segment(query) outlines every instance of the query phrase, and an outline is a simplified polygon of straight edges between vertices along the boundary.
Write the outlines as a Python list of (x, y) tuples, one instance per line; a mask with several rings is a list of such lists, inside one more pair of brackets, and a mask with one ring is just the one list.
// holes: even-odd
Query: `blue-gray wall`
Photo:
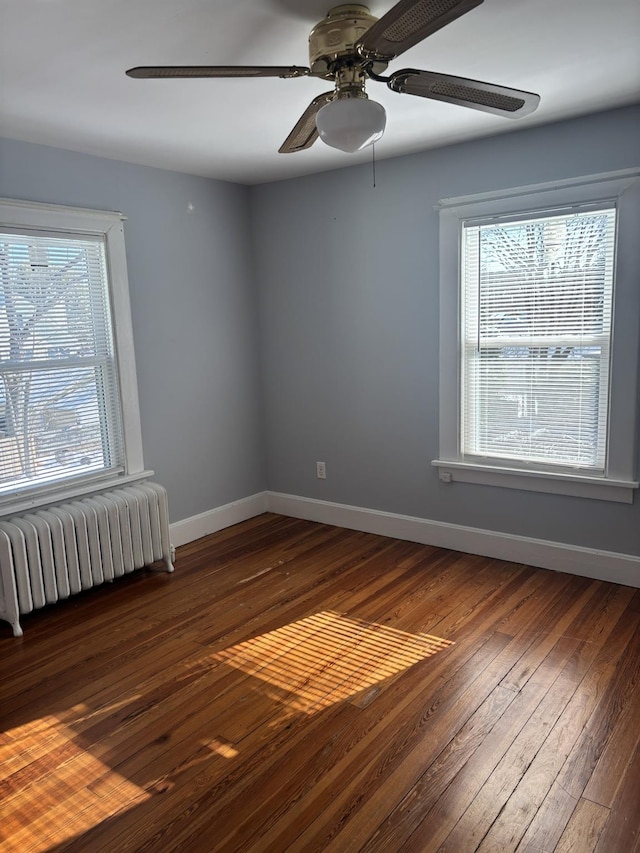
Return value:
[[(368, 166), (249, 188), (12, 141), (0, 142), (0, 196), (121, 211), (129, 217), (125, 227), (145, 459), (168, 489), (173, 522), (266, 489), (453, 523), (640, 555), (640, 498), (628, 505), (462, 484), (444, 485), (429, 462), (438, 454), (438, 218), (432, 207), (441, 198), (637, 166), (640, 137), (640, 110), (638, 106), (378, 163), (376, 189)], [(315, 479), (315, 460), (327, 462), (327, 481)]]
[(33, 145), (7, 140), (0, 142), (0, 196), (123, 212), (127, 217), (125, 232), (145, 463), (168, 489), (172, 521), (182, 519), (263, 490), (266, 486), (256, 343), (256, 306), (247, 233), (249, 190), (245, 187)]
[[(252, 230), (260, 293), (262, 366), (266, 405), (265, 420), (269, 488), (275, 491), (436, 520), (620, 552), (640, 554), (640, 498), (630, 505), (458, 483), (442, 484), (430, 463), (438, 454), (438, 216), (433, 207), (440, 198), (477, 193), (637, 166), (640, 159), (640, 110), (637, 106), (377, 163), (377, 186), (373, 189), (371, 168), (365, 166), (257, 187), (252, 189)], [(327, 462), (327, 481), (315, 479), (315, 460)]]

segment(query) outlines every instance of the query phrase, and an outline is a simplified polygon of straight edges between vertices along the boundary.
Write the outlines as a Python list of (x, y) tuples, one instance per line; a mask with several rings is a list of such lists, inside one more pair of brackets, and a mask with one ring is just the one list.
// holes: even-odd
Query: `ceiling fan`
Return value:
[(393, 91), (446, 102), (511, 118), (526, 116), (536, 109), (540, 99), (537, 94), (457, 76), (415, 69), (403, 69), (386, 76), (382, 76), (390, 61), (438, 30), (481, 4), (484, 0), (400, 0), (378, 20), (366, 6), (358, 4), (339, 5), (330, 9), (326, 17), (313, 28), (309, 37), (309, 67), (290, 66), (142, 66), (129, 69), (125, 74), (134, 78), (161, 78), (316, 77), (333, 81), (335, 88), (314, 98), (279, 149), (279, 153), (293, 153), (310, 147), (319, 136), (327, 145), (349, 152), (358, 151), (381, 138), (387, 122), (383, 106), (369, 99), (364, 88), (368, 79), (383, 82)]

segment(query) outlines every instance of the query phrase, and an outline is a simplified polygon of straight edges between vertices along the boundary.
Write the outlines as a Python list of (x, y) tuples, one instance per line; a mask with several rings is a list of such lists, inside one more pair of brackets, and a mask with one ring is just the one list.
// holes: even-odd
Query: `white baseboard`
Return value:
[(230, 503), (170, 525), (171, 542), (177, 547), (268, 511), (283, 515), (489, 557), (535, 566), (640, 588), (640, 557), (497, 532), (307, 498), (266, 491)]
[(640, 557), (474, 528), (449, 523), (434, 521), (273, 492), (266, 492), (266, 510), (275, 513), (420, 543), (539, 567), (640, 588)]
[(267, 511), (267, 492), (262, 492), (221, 506), (192, 517), (170, 524), (170, 536), (172, 544), (177, 547), (263, 513)]

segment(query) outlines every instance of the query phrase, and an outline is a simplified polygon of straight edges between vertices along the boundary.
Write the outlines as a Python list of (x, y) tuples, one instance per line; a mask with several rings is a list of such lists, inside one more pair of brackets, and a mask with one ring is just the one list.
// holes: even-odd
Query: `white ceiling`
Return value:
[[(307, 151), (282, 156), (276, 151), (312, 97), (332, 87), (319, 79), (133, 80), (123, 74), (130, 66), (163, 64), (308, 64), (307, 39), (310, 29), (336, 3), (329, 0), (33, 0), (0, 0), (0, 131), (2, 135), (107, 157), (249, 184), (302, 175), (369, 160), (371, 151), (352, 156), (330, 149), (319, 141)], [(516, 121), (389, 91), (384, 84), (369, 81), (368, 93), (385, 106), (388, 116), (385, 137), (375, 148), (378, 159), (418, 151), (452, 142), (494, 134), (635, 102), (640, 98), (640, 2), (633, 0), (489, 0), (393, 61), (389, 69), (420, 68), (488, 81), (540, 93), (541, 105), (531, 117)], [(393, 3), (372, 0), (370, 10), (380, 17)]]

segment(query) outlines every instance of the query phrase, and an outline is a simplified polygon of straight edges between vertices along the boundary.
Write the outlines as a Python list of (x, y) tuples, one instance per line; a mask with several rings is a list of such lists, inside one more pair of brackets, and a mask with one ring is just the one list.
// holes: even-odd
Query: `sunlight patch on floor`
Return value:
[(291, 709), (311, 714), (340, 701), (348, 700), (365, 690), (452, 645), (452, 641), (426, 634), (414, 634), (329, 611), (315, 614), (216, 653), (213, 658), (267, 683), (283, 692), (281, 699)]
[[(7, 733), (7, 743), (0, 744), (0, 763), (3, 768), (2, 798), (4, 814), (9, 814), (11, 797), (20, 796), (20, 808), (11, 812), (11, 817), (0, 821), (0, 849), (5, 853), (39, 853), (87, 831), (118, 812), (127, 810), (149, 798), (151, 794), (118, 774), (77, 744), (77, 733), (52, 717), (32, 721)], [(25, 745), (34, 735), (39, 742), (34, 751)], [(47, 731), (46, 746), (40, 741), (43, 724)]]
[(202, 745), (206, 747), (216, 754), (228, 759), (236, 757), (239, 753), (237, 749), (229, 742), (219, 737), (215, 737), (207, 741), (201, 741)]

